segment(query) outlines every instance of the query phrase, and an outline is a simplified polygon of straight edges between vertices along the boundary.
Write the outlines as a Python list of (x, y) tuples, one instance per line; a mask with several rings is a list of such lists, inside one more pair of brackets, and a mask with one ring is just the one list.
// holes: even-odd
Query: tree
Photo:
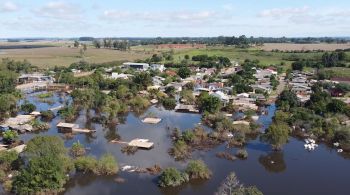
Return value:
[(348, 109), (349, 111), (349, 106), (344, 102), (340, 100), (336, 99), (332, 99), (330, 103), (327, 105), (327, 109), (329, 112), (340, 113), (346, 113)]
[(201, 93), (197, 100), (197, 104), (201, 111), (205, 111), (210, 113), (214, 113), (218, 111), (219, 110), (221, 106), (221, 102), (220, 99), (214, 96), (209, 95), (207, 92), (202, 92), (204, 93)]
[(190, 161), (185, 170), (185, 174), (186, 172), (188, 174), (190, 179), (208, 179), (210, 178), (212, 173), (211, 172), (204, 162), (200, 160), (193, 160), (191, 161)]
[(104, 154), (100, 159), (97, 164), (97, 167), (95, 171), (95, 174), (100, 175), (110, 175), (115, 174), (117, 173), (119, 169), (118, 164), (114, 156), (110, 154)]
[(98, 40), (94, 40), (93, 43), (94, 47), (98, 49), (101, 48), (101, 42)]
[(215, 194), (216, 195), (263, 195), (263, 193), (258, 189), (254, 186), (251, 186), (245, 187), (241, 184), (240, 183), (236, 176), (237, 175), (233, 172), (231, 172), (226, 178), (220, 186)]
[(291, 108), (295, 107), (299, 105), (299, 101), (297, 95), (293, 92), (289, 90), (284, 90), (279, 96), (276, 102), (277, 106), (282, 108), (284, 110), (289, 110)]
[(153, 82), (152, 78), (150, 74), (146, 72), (143, 72), (136, 74), (133, 79), (134, 83), (140, 86), (145, 89), (145, 88), (153, 83)]
[(5, 131), (2, 136), (3, 136), (3, 142), (6, 144), (10, 144), (14, 142), (18, 137), (18, 135), (17, 131), (9, 130), (10, 131)]
[(189, 181), (188, 175), (184, 173), (179, 172), (177, 169), (173, 168), (166, 168), (161, 174), (159, 177), (159, 181), (158, 183), (160, 187), (173, 187), (181, 185), (181, 184), (186, 182)]
[(72, 148), (71, 146), (70, 152), (73, 157), (77, 157), (85, 155), (86, 151), (83, 145), (78, 141), (79, 142), (75, 142), (72, 144)]
[(79, 47), (80, 43), (78, 41), (74, 41), (74, 47), (77, 48)]
[(275, 122), (271, 124), (262, 137), (263, 140), (269, 143), (273, 146), (274, 149), (278, 150), (282, 149), (282, 146), (287, 143), (289, 135), (290, 129), (288, 125), (286, 123), (282, 122)]
[(69, 157), (63, 141), (60, 137), (52, 136), (37, 136), (32, 139), (28, 142), (24, 153), (24, 157), (29, 163), (21, 169), (19, 175), (15, 177), (13, 184), (16, 194), (34, 194), (40, 192), (44, 193), (48, 192), (57, 192), (61, 191), (63, 186), (67, 180), (66, 174), (73, 168)]
[(292, 63), (292, 68), (293, 70), (297, 70), (302, 71), (304, 67), (304, 63), (301, 61), (297, 61)]
[(25, 102), (25, 103), (21, 105), (21, 110), (27, 114), (28, 114), (36, 110), (36, 106), (35, 105), (28, 102)]
[(15, 179), (13, 183), (14, 191), (18, 194), (33, 194), (41, 192), (42, 193), (47, 193), (58, 192), (63, 190), (62, 188), (66, 181), (67, 177), (66, 177), (64, 169), (59, 161), (53, 156), (49, 155), (50, 156), (43, 156), (40, 158), (34, 158), (30, 160), (26, 168), (22, 169), (19, 174)]
[(179, 69), (177, 74), (183, 79), (184, 79), (190, 76), (191, 74), (191, 70), (187, 67), (183, 67), (179, 68)]

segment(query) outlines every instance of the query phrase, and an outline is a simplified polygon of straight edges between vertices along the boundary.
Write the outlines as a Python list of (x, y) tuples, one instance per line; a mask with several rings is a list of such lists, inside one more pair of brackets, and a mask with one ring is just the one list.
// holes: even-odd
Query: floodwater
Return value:
[[(192, 154), (192, 159), (202, 159), (213, 172), (212, 179), (204, 181), (194, 181), (179, 187), (162, 189), (157, 186), (157, 176), (136, 173), (120, 172), (114, 176), (97, 176), (80, 174), (73, 177), (65, 186), (66, 190), (63, 194), (70, 195), (84, 195), (135, 194), (214, 194), (220, 184), (230, 172), (234, 171), (241, 182), (246, 185), (256, 185), (264, 194), (279, 195), (297, 195), (308, 194), (327, 195), (331, 194), (340, 195), (350, 195), (349, 183), (350, 169), (350, 160), (331, 149), (322, 144), (313, 152), (308, 152), (304, 149), (302, 140), (291, 138), (281, 152), (274, 152), (269, 145), (262, 142), (258, 138), (249, 142), (245, 147), (249, 154), (248, 159), (231, 161), (215, 157), (216, 152), (225, 151), (235, 155), (237, 148), (227, 149), (225, 143), (208, 151), (197, 151)], [(201, 122), (201, 116), (197, 114), (178, 113), (166, 110), (161, 107), (152, 106), (141, 116), (131, 113), (126, 115), (122, 124), (111, 127), (104, 127), (99, 124), (90, 123), (83, 111), (76, 122), (82, 127), (87, 127), (98, 130), (92, 135), (79, 134), (70, 139), (64, 138), (63, 134), (58, 134), (56, 124), (61, 120), (57, 116), (51, 123), (51, 127), (48, 131), (39, 133), (29, 133), (21, 135), (21, 139), (28, 140), (37, 134), (50, 135), (61, 135), (65, 140), (65, 145), (69, 147), (78, 140), (87, 147), (90, 155), (99, 156), (105, 153), (111, 153), (117, 158), (120, 166), (129, 165), (145, 168), (157, 164), (164, 168), (172, 166), (181, 169), (186, 168), (186, 162), (175, 161), (168, 153), (171, 143), (170, 132), (176, 127), (182, 130), (193, 128)], [(135, 138), (144, 138), (156, 143), (152, 150), (139, 150), (133, 155), (127, 155), (120, 152), (122, 145), (109, 143), (109, 140), (119, 138), (125, 142)], [(140, 121), (148, 112), (162, 118), (162, 122), (156, 125), (144, 124)], [(260, 117), (259, 121), (265, 127), (269, 126), (276, 106), (272, 105), (268, 109), (268, 115)], [(50, 105), (38, 102), (34, 95), (27, 98), (36, 104), (39, 110), (46, 110), (60, 104)], [(65, 100), (55, 95), (53, 99), (56, 103)], [(126, 183), (116, 183), (115, 178), (124, 178)]]

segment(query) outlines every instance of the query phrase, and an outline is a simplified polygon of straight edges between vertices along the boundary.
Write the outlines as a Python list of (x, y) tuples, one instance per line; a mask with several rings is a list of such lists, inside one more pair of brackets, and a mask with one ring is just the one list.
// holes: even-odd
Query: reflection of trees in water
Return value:
[(104, 138), (105, 137), (108, 141), (115, 140), (120, 140), (121, 138), (122, 137), (118, 134), (118, 130), (116, 125), (114, 124), (109, 124), (105, 130), (106, 130)]
[(259, 158), (259, 163), (262, 164), (267, 171), (272, 172), (278, 173), (283, 171), (286, 170), (286, 164), (285, 164), (283, 152), (274, 152), (266, 155), (261, 155)]

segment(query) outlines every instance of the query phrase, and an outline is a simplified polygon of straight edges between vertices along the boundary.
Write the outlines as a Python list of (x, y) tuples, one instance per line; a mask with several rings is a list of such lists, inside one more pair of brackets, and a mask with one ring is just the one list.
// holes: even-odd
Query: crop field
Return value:
[[(242, 62), (246, 59), (255, 60), (259, 60), (261, 65), (267, 66), (280, 64), (283, 62), (287, 68), (296, 58), (307, 59), (321, 59), (323, 52), (300, 52), (296, 53), (288, 52), (276, 52), (266, 51), (259, 47), (245, 49), (237, 48), (230, 46), (208, 46), (207, 48), (197, 49), (157, 49), (155, 45), (137, 46), (132, 47), (130, 51), (122, 51), (110, 49), (97, 49), (90, 45), (82, 58), (79, 48), (68, 47), (73, 45), (73, 41), (47, 41), (45, 42), (20, 42), (14, 43), (0, 42), (0, 58), (8, 58), (16, 60), (22, 60), (26, 59), (33, 64), (41, 68), (59, 66), (68, 66), (73, 63), (84, 59), (85, 60), (92, 63), (101, 63), (115, 61), (133, 61), (139, 59), (145, 59), (155, 54), (159, 54), (165, 52), (173, 51), (174, 55), (174, 62), (178, 63), (182, 61), (186, 55), (192, 56), (206, 54), (210, 56), (222, 56), (227, 57), (233, 61)], [(323, 47), (344, 48), (346, 44), (266, 44), (262, 47), (270, 48), (291, 48), (312, 45), (319, 48), (323, 45)], [(20, 47), (13, 49), (1, 49), (2, 46)], [(167, 63), (171, 61), (165, 61), (162, 63)], [(37, 48), (29, 48), (31, 47), (39, 47)], [(350, 56), (350, 52), (346, 53)], [(23, 48), (24, 46), (28, 48)]]
[(333, 51), (337, 49), (350, 49), (350, 43), (344, 44), (329, 44), (325, 43), (313, 44), (303, 44), (283, 43), (266, 43), (262, 46), (258, 48), (260, 48), (265, 51), (269, 51), (276, 50), (276, 49), (282, 51), (301, 51), (312, 50), (316, 50)]
[(70, 48), (65, 45), (58, 46), (54, 44), (54, 47), (50, 47), (18, 49), (6, 49), (0, 50), (0, 58), (8, 58), (16, 60), (22, 60), (26, 59), (33, 64), (41, 68), (59, 66), (68, 66), (73, 63), (84, 59), (85, 60), (92, 63), (99, 63), (115, 61), (131, 61), (139, 59), (143, 59), (149, 56), (145, 52), (137, 51), (121, 51), (110, 49), (96, 49), (89, 46), (83, 57), (80, 54), (80, 48)]

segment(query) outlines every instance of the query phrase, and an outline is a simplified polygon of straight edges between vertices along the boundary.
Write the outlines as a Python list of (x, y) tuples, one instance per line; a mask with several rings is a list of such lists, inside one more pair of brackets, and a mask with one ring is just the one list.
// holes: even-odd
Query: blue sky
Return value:
[(242, 1), (234, 0), (89, 0), (64, 0), (60, 1), (28, 0), (0, 0), (0, 38), (17, 37), (78, 37), (83, 36), (106, 37), (126, 37), (187, 36), (235, 36), (243, 34), (250, 36), (271, 36), (276, 37), (285, 36), (289, 37), (304, 36), (350, 36), (350, 0), (344, 0), (246, 0)]

